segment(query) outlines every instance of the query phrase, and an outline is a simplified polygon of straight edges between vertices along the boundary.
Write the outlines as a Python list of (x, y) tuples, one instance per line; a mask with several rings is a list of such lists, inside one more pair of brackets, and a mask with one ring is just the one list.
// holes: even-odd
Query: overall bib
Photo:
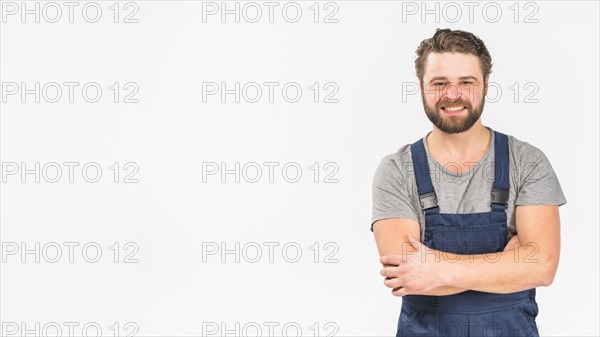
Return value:
[[(443, 296), (407, 295), (403, 296), (396, 336), (429, 336), (433, 337), (452, 336), (492, 336), (497, 337), (518, 336), (539, 337), (535, 321), (539, 309), (535, 300), (535, 288), (518, 292), (505, 294), (489, 293), (469, 290), (458, 294)], [(411, 145), (412, 159), (421, 206), (425, 216), (426, 223), (423, 244), (433, 249), (458, 254), (480, 254), (501, 252), (507, 244), (508, 232), (506, 209), (508, 204), (509, 188), (509, 170), (508, 137), (504, 134), (494, 131), (495, 160), (494, 180), (491, 195), (491, 212), (460, 214), (440, 213), (435, 192), (431, 180), (423, 138)], [(490, 254), (488, 261), (494, 261), (496, 254)]]

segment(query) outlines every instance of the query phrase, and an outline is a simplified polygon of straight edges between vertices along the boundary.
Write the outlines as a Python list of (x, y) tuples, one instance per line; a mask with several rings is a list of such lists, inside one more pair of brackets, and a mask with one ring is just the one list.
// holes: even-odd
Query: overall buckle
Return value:
[(423, 211), (427, 209), (436, 207), (438, 206), (437, 199), (435, 192), (430, 192), (420, 195), (419, 194), (420, 203)]
[(506, 189), (493, 188), (492, 190), (491, 197), (491, 202), (493, 203), (506, 205), (505, 206), (506, 209), (508, 207), (509, 191), (510, 190)]

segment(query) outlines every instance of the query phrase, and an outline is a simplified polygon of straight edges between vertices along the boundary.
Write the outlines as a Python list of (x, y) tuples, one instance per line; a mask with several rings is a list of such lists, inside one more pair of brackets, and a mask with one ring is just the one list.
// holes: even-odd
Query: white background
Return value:
[[(85, 21), (96, 16), (89, 4), (87, 18), (81, 14), (86, 2), (76, 2), (71, 23), (68, 7), (57, 1), (63, 16), (53, 24), (56, 6), (40, 1), (40, 23), (33, 14), (12, 13), (11, 2), (3, 1), (0, 31), (1, 131), (1, 236), (2, 246), (0, 319), (4, 333), (24, 334), (23, 328), (55, 333), (53, 322), (62, 327), (61, 335), (69, 336), (68, 322), (74, 322), (76, 335), (88, 324), (90, 336), (99, 325), (103, 336), (125, 335), (137, 326), (136, 336), (192, 336), (210, 332), (207, 327), (218, 326), (213, 335), (256, 333), (254, 326), (262, 327), (261, 335), (295, 335), (295, 326), (306, 336), (394, 336), (401, 302), (383, 286), (374, 238), (370, 230), (372, 176), (381, 158), (431, 131), (418, 93), (405, 91), (415, 85), (414, 52), (421, 40), (432, 36), (437, 27), (469, 30), (483, 39), (494, 60), (491, 81), (497, 84), (481, 118), (484, 124), (539, 147), (551, 161), (569, 203), (561, 207), (562, 251), (559, 270), (552, 287), (538, 288), (539, 330), (543, 336), (598, 336), (598, 198), (599, 2), (495, 2), (482, 11), (487, 2), (476, 3), (471, 19), (466, 3), (426, 3), (433, 12), (421, 19), (421, 2), (355, 1), (320, 2), (317, 19), (313, 2), (296, 2), (303, 11), (295, 24), (285, 21), (295, 17), (294, 6), (283, 17), (284, 2), (277, 2), (271, 23), (267, 5), (257, 2), (264, 14), (255, 24), (253, 9), (240, 2), (240, 23), (230, 14), (221, 22), (220, 14), (203, 16), (202, 1), (138, 1), (130, 3), (96, 2), (103, 11), (95, 24)], [(203, 102), (203, 82), (234, 84), (280, 82), (270, 103), (266, 85), (257, 104), (212, 94)], [(232, 170), (237, 162), (249, 169), (237, 184), (234, 174), (203, 176), (203, 163), (225, 163)], [(303, 89), (299, 102), (289, 104), (281, 94), (283, 84), (295, 82)], [(103, 94), (97, 103), (87, 103), (80, 91), (85, 83), (98, 83)], [(103, 174), (97, 183), (86, 182), (80, 169), (87, 163), (98, 163)], [(97, 243), (103, 254), (95, 264), (83, 258), (82, 246)], [(233, 253), (202, 256), (212, 244), (234, 250), (236, 242), (240, 244), (238, 264)], [(285, 181), (296, 176), (292, 168), (284, 178), (281, 168), (287, 164), (300, 166), (303, 174), (296, 183)], [(23, 168), (32, 170), (40, 163), (39, 184), (35, 175), (8, 174), (9, 168)], [(40, 103), (32, 93), (21, 97), (21, 83), (31, 90), (40, 82)], [(134, 90), (127, 83), (135, 82), (137, 103), (123, 103), (124, 96)], [(332, 97), (337, 103), (324, 103), (330, 81), (339, 89)], [(62, 86), (62, 97), (55, 103), (48, 102), (55, 96), (49, 82)], [(254, 170), (248, 163), (262, 166), (262, 177), (253, 184)], [(78, 82), (71, 104), (65, 82)], [(53, 184), (53, 162), (62, 167), (62, 176)], [(64, 162), (76, 162), (72, 184)], [(111, 86), (118, 81), (121, 95), (115, 104)], [(65, 242), (77, 244), (71, 264)], [(137, 183), (123, 182), (135, 166)], [(272, 183), (265, 162), (276, 162)], [(316, 104), (311, 86), (317, 81), (320, 88)], [(114, 162), (121, 168), (116, 184), (114, 180)], [(303, 252), (296, 263), (289, 262), (296, 256), (294, 246)], [(270, 262), (268, 243), (276, 245)], [(63, 255), (53, 262), (58, 244)], [(119, 243), (119, 256), (115, 264), (115, 242)], [(127, 253), (138, 263), (124, 263)], [(256, 263), (256, 244), (263, 249)], [(35, 252), (23, 255), (22, 247)], [(85, 258), (96, 256), (91, 248)]]

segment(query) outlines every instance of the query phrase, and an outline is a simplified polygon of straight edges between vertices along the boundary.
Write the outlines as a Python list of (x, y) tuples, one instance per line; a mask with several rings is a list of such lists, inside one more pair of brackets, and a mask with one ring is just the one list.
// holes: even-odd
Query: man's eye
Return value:
[(464, 81), (461, 83), (468, 85), (470, 85), (474, 83), (470, 81), (469, 81)]
[(439, 82), (435, 83), (434, 82), (434, 86), (441, 86), (445, 85), (445, 83)]

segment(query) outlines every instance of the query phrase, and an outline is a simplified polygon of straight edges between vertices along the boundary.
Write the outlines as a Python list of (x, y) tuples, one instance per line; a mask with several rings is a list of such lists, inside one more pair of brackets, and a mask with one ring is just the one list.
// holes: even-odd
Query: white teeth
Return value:
[(448, 111), (456, 111), (461, 110), (465, 107), (445, 107), (444, 109)]

